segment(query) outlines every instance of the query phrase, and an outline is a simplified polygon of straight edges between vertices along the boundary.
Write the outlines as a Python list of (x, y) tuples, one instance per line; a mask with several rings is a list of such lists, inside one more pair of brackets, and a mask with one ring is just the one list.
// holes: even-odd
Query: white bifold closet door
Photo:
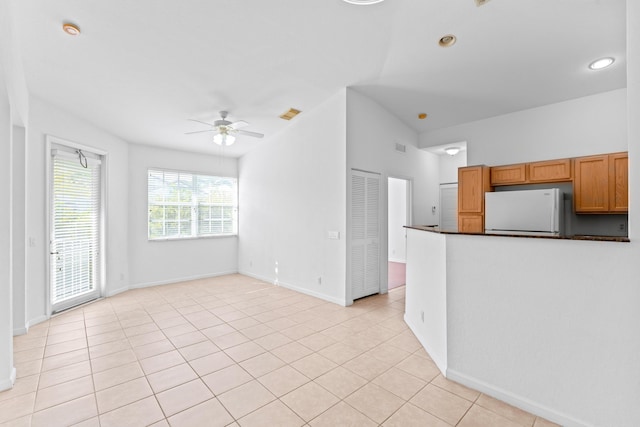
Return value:
[(380, 292), (380, 202), (380, 185), (381, 179), (380, 175), (372, 173), (352, 170), (351, 179), (351, 239), (350, 243), (351, 259), (351, 280), (352, 300)]
[(101, 164), (99, 156), (86, 153), (81, 157), (75, 150), (71, 152), (61, 149), (52, 149), (50, 252), (50, 296), (52, 313), (99, 297), (101, 201)]

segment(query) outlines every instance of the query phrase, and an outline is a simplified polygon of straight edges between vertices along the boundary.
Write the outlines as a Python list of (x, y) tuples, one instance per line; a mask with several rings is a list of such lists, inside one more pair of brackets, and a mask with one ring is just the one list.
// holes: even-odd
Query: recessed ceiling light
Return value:
[(589, 64), (589, 68), (593, 70), (599, 70), (608, 67), (614, 63), (615, 59), (611, 57), (607, 57), (599, 59), (598, 59)]
[(80, 31), (79, 27), (73, 24), (69, 23), (64, 23), (62, 27), (65, 32), (70, 35), (75, 36), (79, 35)]
[(358, 5), (370, 5), (382, 2), (384, 0), (342, 0), (344, 1), (351, 4)]
[(457, 41), (456, 36), (451, 34), (448, 34), (440, 38), (438, 44), (442, 47), (448, 47), (453, 46), (456, 42)]
[(419, 115), (418, 113), (418, 118), (421, 120), (423, 120), (427, 118), (427, 114), (425, 113), (420, 113)]

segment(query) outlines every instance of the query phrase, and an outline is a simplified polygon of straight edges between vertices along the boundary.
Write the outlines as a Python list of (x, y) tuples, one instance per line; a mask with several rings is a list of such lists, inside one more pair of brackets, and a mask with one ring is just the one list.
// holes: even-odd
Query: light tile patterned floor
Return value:
[(23, 426), (233, 426), (378, 426), (543, 427), (555, 425), (443, 378), (430, 358), (403, 321), (404, 286), (393, 290), (388, 294), (365, 298), (346, 308), (240, 275), (233, 275), (131, 291), (72, 310), (31, 328), (28, 334), (14, 338), (15, 365), (19, 374), (14, 389), (0, 393), (0, 425)]

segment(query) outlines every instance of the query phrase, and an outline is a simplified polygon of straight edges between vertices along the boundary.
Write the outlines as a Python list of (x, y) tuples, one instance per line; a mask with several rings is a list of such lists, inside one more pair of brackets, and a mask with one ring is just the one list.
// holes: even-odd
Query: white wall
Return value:
[[(0, 209), (0, 344), (0, 391), (11, 388), (15, 379), (15, 370), (13, 364), (13, 353), (12, 294), (12, 209)], [(12, 201), (12, 167), (11, 114), (8, 95), (6, 88), (2, 63), (0, 63), (0, 206), (11, 206)]]
[[(369, 98), (352, 89), (347, 89), (347, 170), (356, 169), (382, 174), (382, 202), (385, 207), (388, 199), (386, 181), (389, 176), (405, 178), (411, 180), (412, 224), (438, 224), (438, 211), (432, 213), (432, 206), (439, 206), (438, 168), (439, 162), (437, 155), (418, 149), (418, 135), (391, 113)], [(387, 210), (382, 208), (381, 223), (381, 260), (388, 260)], [(386, 293), (388, 284), (388, 266), (383, 261), (380, 266), (381, 291)], [(395, 150), (395, 143), (406, 145), (406, 153), (400, 153)]]
[(129, 183), (128, 215), (129, 227), (128, 243), (129, 255), (129, 282), (131, 287), (140, 287), (238, 272), (237, 271), (238, 239), (236, 236), (167, 241), (148, 241), (147, 236), (148, 201), (147, 192), (147, 172), (149, 168), (171, 169), (220, 176), (237, 177), (237, 159), (229, 158), (157, 148), (149, 146), (130, 144), (128, 153), (129, 167), (128, 179)]
[(13, 292), (13, 315), (14, 335), (19, 335), (27, 332), (25, 325), (27, 324), (25, 273), (25, 253), (26, 249), (25, 228), (25, 170), (24, 166), (25, 162), (26, 129), (20, 126), (12, 126), (13, 153), (12, 158), (13, 171), (12, 196), (11, 206), (12, 210), (12, 237), (13, 241), (12, 256)]
[(127, 249), (128, 233), (127, 221), (128, 179), (128, 143), (38, 98), (32, 97), (29, 103), (29, 124), (27, 128), (26, 165), (26, 240), (33, 239), (34, 244), (27, 247), (26, 257), (27, 317), (31, 325), (47, 318), (46, 310), (47, 262), (49, 250), (46, 219), (49, 208), (46, 203), (46, 135), (51, 135), (61, 139), (88, 146), (107, 152), (106, 213), (106, 293), (128, 286), (128, 253)]
[(625, 88), (595, 95), (554, 104), (424, 133), (420, 135), (420, 147), (440, 145), (457, 141), (467, 141), (467, 161), (469, 165), (485, 164), (490, 166), (570, 157), (574, 157), (627, 150), (627, 130), (626, 119), (627, 109)]
[[(292, 121), (287, 129), (241, 158), (239, 163), (240, 207), (239, 268), (242, 273), (285, 286), (341, 304), (345, 304), (345, 285), (346, 161), (345, 136), (346, 132), (345, 93), (343, 89), (314, 110), (305, 111)], [(327, 231), (339, 231), (341, 240), (328, 240)]]
[(406, 262), (406, 248), (405, 229), (403, 228), (407, 223), (407, 192), (409, 183), (405, 179), (389, 178), (388, 181), (388, 260), (392, 262), (398, 262), (402, 263)]
[[(347, 115), (348, 119), (347, 130), (348, 149), (347, 154), (348, 167), (382, 174), (384, 178), (392, 176), (412, 179), (413, 224), (437, 224), (437, 215), (432, 214), (431, 207), (438, 205), (438, 156), (418, 149), (418, 134), (374, 101), (352, 89), (347, 89)], [(406, 145), (406, 153), (402, 154), (395, 151), (395, 143)], [(386, 202), (386, 191), (383, 191), (383, 198)]]
[(467, 151), (462, 151), (454, 156), (446, 155), (439, 155), (439, 184), (448, 183), (458, 183), (458, 168), (461, 167), (467, 166)]
[(447, 243), (445, 235), (411, 229), (407, 229), (407, 278), (405, 310), (404, 319), (415, 335), (420, 341), (440, 370), (445, 374), (447, 369), (447, 269)]

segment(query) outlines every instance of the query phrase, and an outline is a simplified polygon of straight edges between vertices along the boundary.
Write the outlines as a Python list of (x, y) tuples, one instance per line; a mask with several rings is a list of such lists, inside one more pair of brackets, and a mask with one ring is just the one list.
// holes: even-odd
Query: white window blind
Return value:
[(148, 236), (149, 240), (191, 238), (213, 236), (233, 235), (237, 234), (237, 178), (221, 177), (174, 171), (151, 169), (148, 172)]
[(57, 150), (53, 150), (53, 161), (52, 223), (51, 250), (53, 256), (52, 269), (52, 289), (51, 302), (55, 304), (96, 290), (99, 275), (100, 221), (100, 161), (96, 159), (86, 158), (86, 168), (81, 165), (77, 155)]

